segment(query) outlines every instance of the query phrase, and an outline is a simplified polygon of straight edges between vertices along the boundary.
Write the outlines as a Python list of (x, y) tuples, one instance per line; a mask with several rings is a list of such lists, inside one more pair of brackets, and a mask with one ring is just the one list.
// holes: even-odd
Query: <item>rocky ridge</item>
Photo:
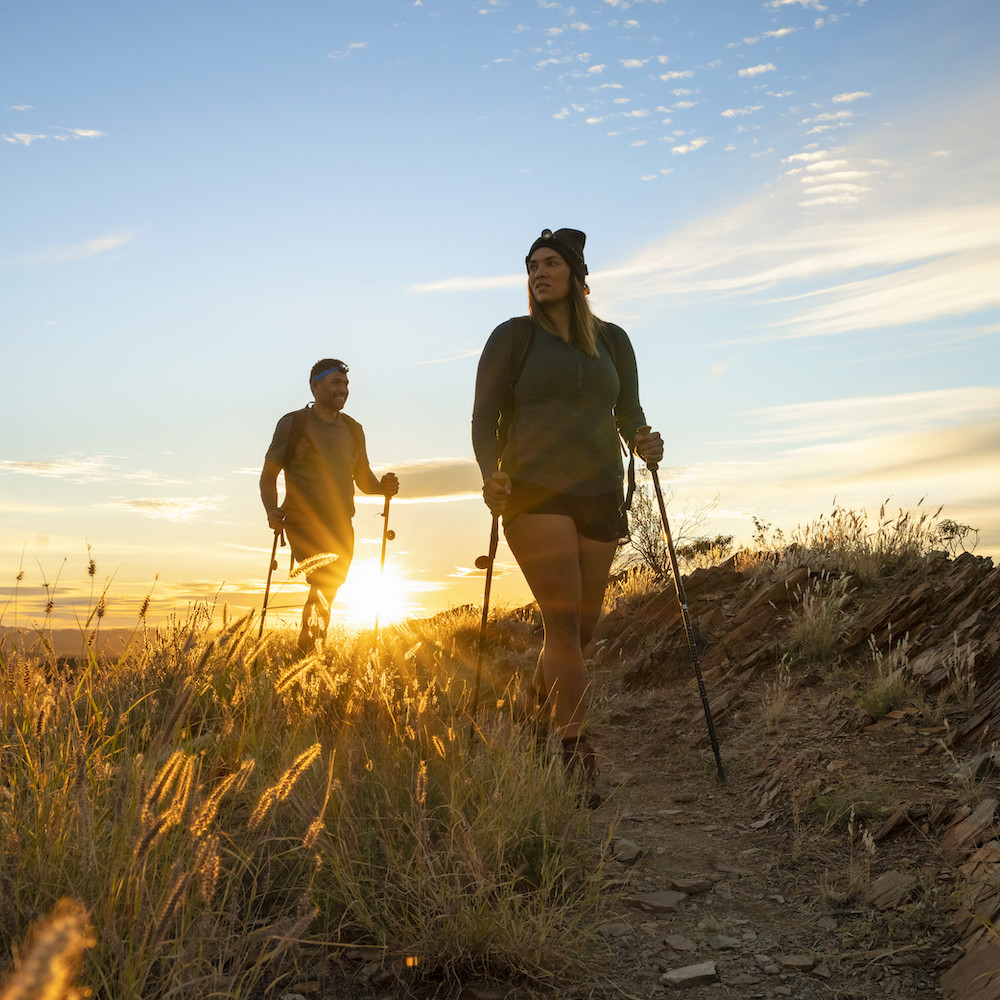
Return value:
[[(1000, 755), (991, 744), (1000, 719), (1000, 573), (990, 561), (966, 554), (954, 560), (939, 552), (905, 575), (869, 586), (808, 565), (775, 565), (764, 573), (740, 573), (735, 560), (689, 574), (686, 590), (712, 713), (730, 778), (719, 787), (678, 604), (673, 588), (624, 602), (601, 621), (595, 647), (595, 704), (604, 751), (604, 774), (620, 813), (616, 850), (622, 867), (620, 912), (604, 925), (609, 964), (573, 997), (656, 996), (684, 986), (689, 997), (940, 997), (982, 1000), (1000, 997), (1000, 936), (991, 926), (1000, 911), (1000, 828), (997, 824)], [(842, 594), (838, 633), (822, 662), (794, 656), (793, 630), (805, 614), (816, 614), (817, 580), (827, 594)], [(880, 712), (878, 699), (858, 696), (874, 673), (879, 684), (898, 693)], [(944, 701), (961, 685), (965, 704)]]

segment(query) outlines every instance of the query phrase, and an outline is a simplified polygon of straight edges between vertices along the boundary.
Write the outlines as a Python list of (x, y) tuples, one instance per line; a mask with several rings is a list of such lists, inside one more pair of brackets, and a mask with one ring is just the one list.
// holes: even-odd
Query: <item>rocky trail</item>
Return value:
[[(547, 988), (467, 984), (464, 1000), (557, 996), (564, 1000), (662, 997), (681, 992), (692, 1000), (715, 998), (882, 998), (984, 1000), (1000, 997), (1000, 935), (990, 926), (1000, 909), (1000, 831), (996, 817), (1000, 788), (992, 735), (1000, 721), (1000, 574), (987, 559), (936, 555), (915, 572), (874, 586), (844, 585), (839, 632), (823, 663), (787, 656), (796, 620), (818, 608), (809, 605), (810, 581), (818, 579), (834, 594), (836, 579), (804, 565), (758, 577), (737, 572), (733, 562), (691, 574), (686, 586), (728, 781), (719, 783), (673, 589), (629, 600), (603, 619), (594, 654), (594, 711), (607, 803), (594, 814), (594, 836), (610, 836), (616, 857), (598, 957), (585, 976)], [(879, 685), (899, 692), (891, 701), (878, 701)], [(964, 706), (954, 701), (960, 680), (967, 697)]]
[[(628, 596), (600, 622), (592, 651), (592, 726), (606, 802), (592, 814), (591, 836), (612, 846), (597, 952), (585, 972), (543, 984), (466, 982), (460, 992), (424, 983), (412, 997), (458, 997), (462, 1000), (646, 1000), (683, 994), (691, 1000), (796, 998), (800, 1000), (998, 1000), (1000, 994), (1000, 847), (1000, 753), (995, 747), (1000, 721), (1000, 571), (987, 559), (934, 553), (902, 573), (868, 582), (787, 556), (742, 573), (734, 560), (689, 574), (685, 587), (728, 781), (719, 781), (674, 588)], [(399, 983), (354, 980), (355, 996), (383, 1000), (401, 996)], [(533, 664), (537, 633), (520, 654)], [(541, 631), (531, 607), (518, 613)]]
[[(781, 662), (795, 621), (808, 611), (808, 583), (819, 574), (804, 565), (757, 580), (737, 572), (732, 562), (690, 575), (686, 587), (729, 781), (719, 785), (675, 596), (669, 590), (621, 607), (603, 620), (595, 660), (605, 777), (620, 816), (614, 838), (621, 865), (622, 893), (613, 918), (604, 925), (607, 961), (567, 997), (653, 997), (683, 989), (689, 998), (940, 997), (983, 1000), (1000, 996), (1000, 935), (990, 927), (1000, 909), (1000, 829), (995, 824), (1000, 788), (992, 735), (1000, 720), (1000, 573), (988, 560), (930, 557), (918, 572), (868, 588), (854, 587), (840, 614), (847, 628), (835, 641), (825, 664)], [(898, 676), (900, 692), (886, 712), (875, 718), (862, 689), (874, 670), (881, 685)], [(958, 680), (975, 686), (965, 705), (937, 709)]]

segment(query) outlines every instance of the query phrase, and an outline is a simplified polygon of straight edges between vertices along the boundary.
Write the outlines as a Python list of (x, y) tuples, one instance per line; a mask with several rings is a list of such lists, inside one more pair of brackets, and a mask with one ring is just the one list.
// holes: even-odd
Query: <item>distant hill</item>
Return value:
[[(38, 631), (32, 628), (0, 627), (0, 648), (13, 646), (27, 653), (35, 653), (40, 655), (51, 652), (58, 656), (78, 656), (84, 651), (85, 635), (80, 629), (58, 629)], [(101, 629), (99, 635), (90, 630), (85, 634), (93, 645), (95, 638), (98, 651), (115, 655), (124, 649), (135, 630), (130, 628)], [(51, 650), (46, 650), (46, 642), (51, 644)]]

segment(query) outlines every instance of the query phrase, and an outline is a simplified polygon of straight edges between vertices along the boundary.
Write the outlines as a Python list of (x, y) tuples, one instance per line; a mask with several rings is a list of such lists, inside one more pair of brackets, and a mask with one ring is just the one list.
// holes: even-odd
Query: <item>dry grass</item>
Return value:
[(878, 720), (888, 712), (898, 708), (910, 695), (912, 677), (909, 660), (909, 637), (905, 634), (901, 640), (894, 641), (890, 632), (886, 651), (879, 649), (873, 637), (869, 637), (869, 648), (871, 655), (871, 668), (861, 676), (859, 691), (859, 705), (872, 718)]
[(604, 611), (611, 611), (623, 605), (630, 605), (653, 593), (659, 592), (663, 586), (663, 580), (654, 570), (647, 566), (633, 566), (618, 574), (608, 585), (604, 600)]
[[(99, 997), (132, 1000), (191, 995), (253, 998), (284, 974), (316, 975), (316, 958), (365, 948), (379, 965), (408, 981), (422, 977), (455, 980), (472, 970), (508, 978), (548, 976), (584, 960), (597, 922), (604, 857), (561, 774), (535, 759), (530, 742), (511, 716), (507, 688), (537, 650), (533, 621), (510, 615), (492, 629), (475, 739), (469, 743), (468, 713), (479, 612), (461, 608), (432, 622), (383, 629), (383, 643), (373, 647), (371, 635), (341, 633), (315, 656), (293, 659), (293, 635), (273, 634), (258, 642), (249, 616), (217, 630), (208, 611), (196, 608), (185, 620), (141, 631), (125, 654), (105, 659), (93, 653), (71, 666), (45, 651), (38, 655), (7, 649), (0, 661), (0, 944), (8, 955), (29, 933), (33, 917), (70, 895), (96, 930), (65, 962)], [(24, 960), (10, 981), (9, 996), (73, 996), (66, 976), (56, 993), (22, 992)]]
[(848, 818), (847, 825), (848, 851), (846, 868), (835, 872), (827, 871), (820, 885), (821, 895), (830, 903), (836, 906), (864, 897), (871, 887), (872, 864), (877, 853), (877, 848), (873, 835), (863, 822), (859, 820), (852, 805)]
[(876, 518), (871, 518), (866, 509), (856, 510), (835, 505), (830, 514), (824, 515), (805, 526), (801, 526), (792, 533), (792, 549), (807, 554), (811, 568), (850, 574), (863, 584), (871, 584), (889, 574), (910, 569), (940, 541), (937, 521), (942, 509), (932, 514), (919, 504), (912, 510), (898, 509), (895, 516), (887, 511), (888, 500), (881, 505)]
[[(260, 997), (274, 983), (315, 977), (320, 966), (349, 951), (365, 953), (403, 989), (419, 977), (456, 981), (471, 973), (536, 981), (585, 962), (600, 915), (607, 846), (593, 846), (586, 819), (558, 772), (539, 760), (512, 707), (516, 685), (535, 668), (539, 621), (531, 613), (497, 611), (485, 648), (485, 675), (474, 740), (469, 740), (468, 702), (475, 678), (479, 608), (458, 608), (425, 622), (385, 628), (377, 646), (370, 635), (333, 632), (323, 652), (297, 659), (292, 635), (273, 633), (258, 641), (250, 618), (216, 624), (213, 608), (200, 607), (156, 630), (145, 626), (146, 602), (125, 653), (98, 657), (93, 641), (107, 591), (95, 588), (93, 610), (81, 635), (82, 656), (71, 665), (57, 659), (41, 628), (37, 652), (0, 649), (0, 948), (17, 956), (0, 996), (73, 996), (79, 978), (99, 997), (132, 1000), (190, 996)], [(740, 551), (737, 568), (764, 578), (803, 564), (815, 570), (788, 631), (789, 647), (765, 703), (765, 727), (774, 732), (790, 710), (792, 672), (799, 662), (829, 663), (848, 618), (853, 589), (912, 566), (934, 544), (934, 517), (910, 512), (887, 517), (883, 504), (877, 522), (842, 508), (799, 531), (792, 546), (762, 523), (754, 547)], [(872, 859), (858, 824), (881, 814), (884, 790), (836, 782), (809, 802), (825, 830), (847, 828), (853, 854), (846, 881), (828, 889), (849, 896), (867, 880)], [(874, 647), (849, 696), (877, 718), (911, 695), (907, 643), (890, 639), (886, 649)], [(946, 663), (950, 681), (938, 706), (972, 707), (975, 651), (956, 646)], [(30, 940), (76, 942), (40, 965), (52, 984), (14, 987), (33, 960)], [(625, 576), (608, 601), (633, 603), (663, 585), (650, 570)], [(79, 933), (50, 936), (38, 916), (51, 911)], [(663, 634), (651, 634), (636, 654), (663, 645)]]
[(754, 516), (753, 544), (740, 547), (736, 554), (736, 569), (754, 578), (773, 578), (798, 566), (805, 566), (818, 573), (825, 572), (832, 576), (848, 575), (861, 586), (870, 586), (889, 575), (913, 569), (929, 552), (946, 547), (942, 527), (954, 522), (939, 522), (940, 509), (933, 513), (922, 508), (922, 501), (911, 509), (900, 508), (892, 515), (885, 500), (874, 517), (865, 509), (849, 509), (835, 504), (832, 511), (794, 529), (788, 541), (782, 531)]
[(774, 733), (780, 730), (782, 724), (789, 715), (790, 707), (791, 675), (788, 654), (785, 654), (777, 664), (774, 680), (766, 684), (763, 700), (763, 719), (766, 732)]
[(75, 981), (84, 952), (95, 943), (86, 908), (76, 900), (62, 899), (53, 907), (52, 912), (32, 925), (29, 943), (0, 988), (0, 1000), (75, 1000), (87, 996), (87, 991), (77, 988)]
[(851, 620), (846, 611), (851, 595), (848, 577), (833, 577), (824, 572), (811, 578), (798, 595), (799, 607), (786, 632), (785, 641), (789, 650), (796, 659), (819, 664), (826, 664), (832, 659), (837, 642), (841, 636), (850, 626)]

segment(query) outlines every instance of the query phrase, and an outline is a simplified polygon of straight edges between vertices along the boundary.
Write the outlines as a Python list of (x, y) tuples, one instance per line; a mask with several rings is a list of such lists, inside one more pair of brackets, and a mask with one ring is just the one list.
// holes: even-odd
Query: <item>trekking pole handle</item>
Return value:
[[(509, 495), (511, 482), (510, 477), (506, 472), (498, 470), (483, 478), (483, 497), (492, 514), (494, 510), (491, 501), (491, 494), (495, 503), (505, 502), (505, 495)], [(502, 491), (502, 495), (497, 496), (497, 491)]]
[[(657, 472), (659, 463), (655, 461), (645, 461), (646, 467), (651, 472)], [(653, 428), (649, 425), (644, 425), (636, 429), (636, 435), (649, 433)]]

